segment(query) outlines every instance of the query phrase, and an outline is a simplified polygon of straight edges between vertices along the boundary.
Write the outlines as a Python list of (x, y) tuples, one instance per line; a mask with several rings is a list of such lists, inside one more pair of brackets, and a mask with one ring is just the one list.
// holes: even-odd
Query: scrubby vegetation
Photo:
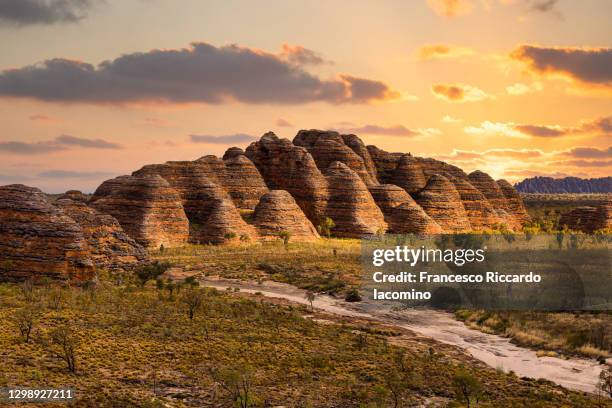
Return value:
[(604, 313), (555, 313), (533, 312), (501, 312), (458, 310), (455, 315), (469, 326), (485, 332), (499, 334), (512, 338), (517, 344), (550, 352), (546, 355), (555, 355), (559, 353), (583, 355), (589, 357), (604, 359), (612, 356), (612, 320), (610, 314)]
[[(70, 405), (98, 407), (215, 406), (259, 407), (276, 405), (307, 407), (403, 407), (429, 403), (453, 406), (507, 407), (597, 406), (597, 399), (564, 390), (547, 382), (522, 379), (490, 369), (450, 347), (414, 339), (411, 335), (354, 319), (341, 321), (334, 317), (311, 313), (306, 307), (271, 303), (259, 297), (200, 288), (194, 283), (174, 283), (172, 292), (151, 282), (142, 287), (128, 279), (121, 285), (110, 284), (103, 279), (99, 284), (78, 287), (36, 286), (25, 291), (16, 284), (0, 284), (0, 387), (71, 387), (76, 390), (76, 401)], [(39, 311), (27, 342), (15, 317), (30, 308)]]
[(526, 193), (521, 195), (526, 208), (533, 221), (530, 225), (539, 225), (544, 233), (554, 230), (559, 229), (558, 222), (561, 215), (582, 206), (592, 206), (596, 207), (612, 197), (612, 194), (554, 194)]

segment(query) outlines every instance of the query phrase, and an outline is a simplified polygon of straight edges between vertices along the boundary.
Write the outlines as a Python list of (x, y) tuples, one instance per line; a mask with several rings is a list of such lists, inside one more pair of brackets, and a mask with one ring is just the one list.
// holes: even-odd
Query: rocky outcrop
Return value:
[(468, 175), (464, 171), (458, 167), (432, 158), (425, 158), (417, 157), (416, 159), (422, 169), (424, 174), (427, 178), (435, 174), (442, 175), (449, 179), (467, 179)]
[(508, 181), (501, 179), (496, 181), (506, 199), (506, 210), (510, 216), (514, 217), (521, 225), (529, 221), (530, 218), (520, 195), (512, 185)]
[(142, 264), (148, 262), (148, 256), (146, 250), (139, 244), (125, 233), (116, 219), (110, 215), (102, 214), (81, 201), (77, 201), (67, 198), (60, 198), (54, 204), (77, 223), (81, 228), (87, 244), (89, 254), (94, 264), (98, 268), (114, 271), (129, 271)]
[(243, 149), (238, 147), (231, 147), (227, 149), (222, 158), (224, 161), (235, 157), (240, 155), (244, 155), (245, 153)]
[(264, 195), (255, 209), (253, 216), (253, 224), (263, 238), (270, 239), (278, 239), (283, 233), (289, 234), (291, 240), (300, 241), (309, 241), (320, 237), (316, 229), (304, 214), (291, 195), (287, 192), (283, 190), (273, 190)]
[(425, 187), (427, 180), (419, 163), (414, 157), (409, 154), (404, 154), (398, 162), (397, 166), (393, 172), (392, 179), (392, 183), (402, 188), (410, 194), (414, 194), (416, 193)]
[(377, 172), (376, 166), (367, 148), (363, 142), (358, 136), (351, 134), (347, 135), (342, 135), (343, 140), (346, 145), (353, 150), (356, 154), (362, 158), (366, 169), (370, 177), (373, 182), (378, 183)]
[(30, 278), (43, 278), (87, 280), (94, 276), (94, 266), (87, 249), (87, 244), (80, 227), (76, 222), (50, 203), (39, 189), (21, 185), (9, 185), (0, 187), (0, 280), (18, 281)]
[(550, 177), (546, 177), (536, 176), (537, 177), (528, 178), (516, 184), (516, 190), (522, 193), (606, 193), (612, 193), (612, 176), (587, 179), (575, 177), (567, 177), (559, 179), (555, 179)]
[(57, 200), (62, 199), (69, 199), (75, 201), (84, 203), (88, 202), (89, 198), (89, 196), (77, 190), (68, 190), (63, 194), (58, 197), (57, 196)]
[[(359, 175), (366, 185), (370, 185), (377, 184), (377, 180), (372, 175), (374, 164), (370, 163), (370, 170), (361, 156), (345, 143), (345, 139), (338, 132), (332, 131), (308, 130), (300, 130), (293, 140), (294, 145), (305, 147), (311, 154), (320, 170), (324, 172), (333, 162), (337, 161), (343, 163)], [(356, 137), (353, 137), (345, 136), (357, 150), (361, 150), (358, 145), (360, 141), (355, 140)]]
[(254, 209), (262, 196), (268, 192), (267, 186), (261, 175), (251, 160), (244, 155), (235, 155), (224, 160), (226, 171), (226, 177), (223, 182), (223, 186), (238, 209)]
[(126, 233), (146, 248), (171, 247), (178, 246), (186, 243), (189, 235), (189, 223), (182, 204), (182, 199), (175, 189), (173, 189), (167, 181), (155, 173), (155, 175), (129, 176), (121, 176), (105, 182), (98, 188), (90, 201), (90, 205), (102, 213), (111, 215), (116, 218)]
[(287, 139), (280, 139), (273, 132), (268, 132), (258, 141), (251, 143), (246, 150), (246, 155), (255, 165), (264, 179), (268, 187), (273, 190), (285, 190), (289, 192), (308, 218), (317, 226), (324, 217), (327, 201), (327, 182), (311, 155), (304, 147), (296, 146)]
[(612, 228), (612, 201), (608, 201), (596, 207), (585, 206), (576, 208), (569, 212), (562, 215), (559, 221), (559, 226), (565, 226), (571, 230), (576, 231), (581, 231), (587, 233), (592, 233), (596, 231), (605, 231), (609, 232)]
[[(211, 180), (211, 166), (226, 172), (226, 164), (212, 156), (207, 156), (197, 161), (167, 162), (165, 164), (145, 166), (133, 174), (137, 176), (158, 175), (168, 182), (178, 193), (186, 215), (189, 221), (189, 241), (195, 243), (219, 243), (241, 236), (245, 239), (255, 238), (255, 231), (245, 222), (225, 189)], [(254, 201), (253, 194), (256, 198), (261, 193), (254, 189), (254, 194), (247, 191), (241, 196), (237, 195), (242, 187), (238, 185), (233, 191), (239, 199), (248, 198)], [(244, 156), (239, 156), (227, 161), (245, 161), (241, 157), (248, 161)], [(245, 184), (252, 184), (259, 179), (255, 178)], [(238, 173), (243, 170), (230, 170)], [(220, 177), (215, 180), (219, 182)], [(238, 162), (238, 166), (243, 166)]]
[(369, 192), (365, 184), (357, 174), (345, 164), (340, 162), (333, 162), (328, 167), (325, 173), (329, 187), (329, 200), (325, 214), (334, 221), (335, 227), (332, 231), (334, 235), (341, 237), (352, 237), (356, 238), (385, 232), (387, 227), (382, 213)]
[(375, 201), (384, 214), (384, 218), (388, 225), (388, 232), (398, 234), (410, 233), (423, 234), (437, 234), (443, 232), (442, 228), (419, 206), (405, 190), (395, 185), (385, 184), (370, 187), (370, 191)]
[(457, 233), (471, 231), (471, 225), (459, 194), (452, 183), (445, 177), (434, 173), (429, 179), (424, 189), (417, 194), (416, 201), (432, 219), (433, 219), (442, 227), (444, 231)]
[(511, 206), (499, 185), (487, 174), (481, 171), (477, 170), (468, 175), (468, 178), (471, 184), (481, 191), (484, 196), (491, 204), (496, 211), (503, 224), (510, 229), (519, 229), (521, 225), (521, 221), (520, 221), (512, 215)]
[(485, 197), (482, 192), (472, 185), (468, 180), (454, 178), (450, 180), (459, 194), (471, 226), (474, 231), (483, 231), (490, 230), (495, 226), (501, 223), (502, 220), (489, 201)]
[(400, 159), (405, 153), (390, 153), (378, 148), (378, 147), (368, 144), (367, 149), (375, 165), (378, 179), (382, 183), (393, 183), (394, 172), (398, 164)]

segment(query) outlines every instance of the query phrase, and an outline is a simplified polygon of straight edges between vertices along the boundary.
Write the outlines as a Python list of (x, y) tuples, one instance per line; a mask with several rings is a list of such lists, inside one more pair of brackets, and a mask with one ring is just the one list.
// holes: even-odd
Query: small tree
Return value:
[(291, 234), (289, 231), (282, 231), (278, 233), (279, 238), (283, 241), (286, 251), (289, 247), (289, 243), (292, 235)]
[(161, 275), (169, 269), (171, 265), (169, 262), (156, 262), (144, 265), (136, 269), (136, 275), (142, 287), (144, 287), (149, 280), (157, 279)]
[(330, 238), (332, 229), (336, 226), (334, 222), (331, 218), (327, 217), (325, 217), (321, 223), (317, 226), (318, 231), (321, 235), (325, 235), (328, 238)]
[(187, 309), (187, 313), (190, 320), (193, 320), (195, 314), (202, 306), (204, 299), (204, 294), (201, 289), (192, 287), (184, 292), (181, 298), (182, 302), (186, 305)]
[(315, 293), (311, 291), (307, 291), (305, 296), (306, 300), (310, 303), (311, 309), (313, 312), (314, 310), (313, 303), (316, 297), (316, 295)]
[(456, 397), (460, 402), (465, 402), (467, 407), (470, 408), (473, 399), (477, 403), (482, 390), (482, 386), (478, 379), (461, 367), (455, 374), (453, 378), (453, 384), (455, 389)]
[(252, 392), (252, 371), (250, 367), (246, 366), (230, 368), (223, 368), (219, 370), (212, 370), (211, 373), (212, 378), (224, 389), (230, 394), (232, 401), (238, 404), (237, 406), (241, 408), (247, 408), (252, 406), (253, 397)]
[(78, 340), (71, 328), (65, 324), (52, 330), (49, 335), (48, 349), (51, 353), (65, 362), (70, 372), (76, 373), (76, 352), (78, 345)]
[(25, 343), (29, 343), (30, 338), (34, 328), (40, 318), (41, 313), (38, 305), (28, 305), (16, 311), (13, 317), (13, 321), (17, 327), (20, 333), (23, 338)]
[(600, 372), (598, 385), (598, 389), (601, 393), (605, 394), (612, 399), (612, 367), (608, 366)]

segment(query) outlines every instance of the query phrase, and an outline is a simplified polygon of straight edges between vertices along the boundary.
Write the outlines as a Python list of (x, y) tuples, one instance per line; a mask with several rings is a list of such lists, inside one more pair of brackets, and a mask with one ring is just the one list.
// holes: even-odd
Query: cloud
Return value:
[(597, 148), (593, 147), (576, 147), (564, 152), (560, 153), (561, 155), (566, 156), (578, 158), (588, 159), (595, 158), (612, 158), (612, 146), (602, 149)]
[(299, 45), (282, 44), (280, 56), (288, 61), (297, 65), (319, 65), (323, 64), (327, 62), (320, 54), (314, 51)]
[(545, 125), (537, 124), (522, 124), (510, 122), (505, 123), (501, 122), (494, 122), (486, 121), (482, 122), (480, 126), (470, 126), (464, 127), (464, 131), (469, 134), (480, 135), (499, 135), (513, 137), (529, 137), (552, 138), (571, 135), (592, 134), (597, 134), (608, 135), (612, 134), (612, 117), (604, 117), (589, 121), (582, 121), (576, 126)]
[(230, 144), (249, 143), (258, 139), (254, 136), (243, 134), (237, 134), (217, 136), (205, 135), (195, 135), (191, 134), (190, 137), (191, 142), (195, 143), (214, 144)]
[(54, 122), (58, 120), (57, 118), (50, 116), (42, 114), (36, 114), (29, 116), (29, 119), (33, 121), (42, 122)]
[(515, 169), (511, 169), (504, 172), (505, 176), (512, 178), (526, 178), (539, 176), (544, 177), (560, 178), (571, 177), (585, 177), (589, 175), (586, 173), (577, 173), (555, 172), (551, 172), (544, 170), (533, 170)]
[(527, 45), (522, 45), (511, 53), (511, 58), (521, 61), (527, 65), (531, 71), (544, 75), (555, 74), (564, 76), (588, 84), (612, 87), (612, 48), (601, 48), (543, 47)]
[(461, 84), (436, 84), (431, 89), (432, 93), (438, 98), (450, 102), (456, 102), (460, 103), (465, 102), (473, 102), (493, 98), (480, 89), (469, 85)]
[(2, 0), (0, 3), (0, 25), (5, 24), (16, 26), (20, 26), (38, 24), (50, 24), (66, 22), (76, 22), (86, 17), (88, 11), (92, 6), (95, 1), (89, 0)]
[(159, 128), (164, 128), (171, 127), (172, 123), (169, 121), (165, 119), (156, 117), (148, 117), (143, 120), (139, 122), (139, 124)]
[(19, 154), (42, 154), (59, 151), (66, 150), (68, 149), (66, 147), (51, 141), (39, 142), (31, 143), (27, 142), (13, 141), (6, 142), (0, 142), (0, 152), (5, 152)]
[(330, 79), (323, 79), (284, 59), (275, 54), (235, 45), (217, 47), (202, 42), (191, 44), (190, 48), (156, 50), (138, 53), (126, 54), (95, 66), (88, 63), (59, 58), (44, 61), (39, 64), (0, 71), (0, 97), (31, 98), (44, 101), (100, 104), (151, 103), (199, 103), (218, 104), (230, 102), (238, 102), (256, 104), (300, 104), (312, 102), (345, 103), (365, 103), (399, 98), (399, 94), (380, 81), (342, 74)]
[(589, 160), (577, 159), (575, 160), (568, 160), (551, 162), (548, 164), (555, 166), (563, 166), (584, 167), (612, 167), (612, 160)]
[(109, 177), (114, 175), (114, 173), (97, 171), (80, 171), (58, 170), (49, 170), (40, 173), (39, 172), (37, 176), (41, 178), (60, 179), (97, 179), (105, 177)]
[(447, 123), (459, 123), (463, 122), (463, 119), (457, 118), (447, 115), (446, 115), (442, 118), (442, 122)]
[(542, 90), (544, 86), (540, 82), (536, 82), (531, 85), (527, 85), (522, 83), (516, 83), (505, 88), (508, 94), (516, 96)]
[(427, 0), (427, 5), (437, 14), (441, 16), (452, 18), (454, 17), (466, 15), (471, 13), (473, 6), (470, 0)]
[(528, 0), (529, 11), (533, 12), (548, 13), (553, 12), (557, 13), (556, 9), (557, 3), (558, 5), (558, 0)]
[(286, 120), (282, 118), (278, 118), (276, 122), (276, 126), (281, 127), (292, 127), (293, 125), (293, 124)]
[(441, 156), (437, 156), (442, 159), (453, 160), (467, 160), (481, 158), (499, 158), (526, 159), (538, 158), (544, 156), (544, 152), (537, 149), (491, 149), (479, 152), (477, 151), (470, 151), (454, 149), (451, 154)]
[(347, 127), (335, 129), (338, 132), (346, 134), (366, 134), (392, 136), (413, 137), (422, 136), (429, 136), (441, 134), (440, 130), (433, 128), (425, 128), (411, 129), (402, 125), (386, 126), (367, 124), (366, 125), (357, 127)]
[(436, 59), (440, 59), (455, 58), (468, 55), (472, 55), (474, 52), (472, 49), (468, 48), (449, 45), (441, 44), (437, 44), (433, 45), (426, 45), (420, 48), (418, 54), (420, 60), (424, 61)]
[(16, 154), (44, 154), (53, 152), (69, 150), (72, 147), (90, 148), (99, 149), (122, 149), (121, 145), (100, 139), (89, 139), (66, 135), (61, 135), (52, 140), (37, 142), (28, 142), (14, 141), (0, 142), (0, 152), (4, 152)]
[(106, 141), (102, 139), (89, 139), (83, 138), (67, 135), (61, 135), (54, 140), (61, 145), (68, 146), (77, 146), (89, 148), (104, 149), (120, 149), (123, 147), (116, 143)]

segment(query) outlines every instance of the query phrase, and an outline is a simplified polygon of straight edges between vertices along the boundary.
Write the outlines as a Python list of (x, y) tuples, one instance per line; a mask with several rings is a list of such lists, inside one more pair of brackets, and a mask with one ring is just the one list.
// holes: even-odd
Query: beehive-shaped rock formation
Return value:
[(480, 191), (465, 179), (461, 179), (453, 178), (451, 181), (459, 194), (469, 220), (473, 230), (478, 231), (485, 231), (491, 229), (502, 222), (502, 220), (491, 204)]
[(246, 155), (255, 165), (264, 179), (268, 187), (273, 190), (285, 190), (290, 193), (309, 219), (316, 225), (323, 219), (327, 201), (327, 181), (317, 166), (313, 158), (304, 147), (296, 146), (287, 139), (280, 139), (273, 132), (268, 132), (258, 141), (252, 143), (246, 150)]
[(380, 183), (393, 183), (393, 179), (395, 170), (396, 169), (400, 159), (405, 153), (390, 153), (378, 148), (378, 147), (368, 144), (367, 149), (375, 165), (378, 179)]
[(224, 161), (235, 157), (240, 155), (244, 155), (245, 153), (243, 149), (238, 147), (231, 147), (227, 149), (222, 158)]
[(342, 135), (343, 140), (346, 145), (353, 150), (356, 154), (362, 158), (366, 169), (371, 179), (374, 183), (378, 183), (377, 172), (376, 166), (366, 146), (363, 142), (358, 136), (351, 134), (347, 135)]
[(392, 183), (402, 188), (410, 194), (414, 194), (416, 193), (425, 187), (427, 180), (420, 165), (416, 159), (409, 154), (404, 154), (400, 159), (395, 170), (393, 172)]
[(506, 211), (513, 217), (518, 221), (518, 223), (522, 224), (530, 220), (530, 218), (524, 205), (523, 201), (518, 192), (510, 183), (505, 180), (501, 179), (496, 181), (501, 190), (506, 200)]
[(116, 219), (109, 215), (100, 213), (83, 202), (61, 197), (54, 204), (77, 223), (81, 228), (87, 243), (88, 251), (96, 267), (114, 271), (130, 271), (139, 265), (148, 261), (148, 255), (143, 247), (125, 233)]
[(287, 192), (283, 190), (273, 190), (264, 195), (255, 209), (253, 216), (253, 223), (262, 237), (270, 239), (278, 239), (282, 233), (290, 234), (291, 240), (300, 241), (309, 241), (320, 237), (316, 229), (304, 214), (291, 195)]
[(224, 160), (226, 168), (226, 178), (223, 185), (236, 207), (242, 209), (254, 209), (262, 196), (268, 192), (267, 186), (256, 167), (246, 156), (242, 155), (236, 155)]
[[(300, 130), (293, 141), (294, 145), (305, 147), (312, 155), (319, 169), (324, 172), (333, 162), (337, 161), (343, 163), (359, 175), (366, 185), (376, 184), (378, 182), (372, 176), (365, 164), (364, 159), (360, 156), (350, 147), (346, 145), (344, 139), (339, 133), (332, 131), (308, 130)], [(355, 140), (351, 140), (352, 144), (357, 148)]]
[(358, 175), (345, 164), (338, 162), (332, 162), (325, 172), (329, 187), (329, 199), (325, 215), (334, 220), (335, 226), (332, 234), (342, 237), (353, 237), (357, 238), (387, 231), (387, 226), (384, 220), (384, 216), (369, 192), (365, 184)]
[(468, 175), (468, 178), (471, 184), (481, 191), (496, 211), (503, 224), (510, 229), (516, 229), (520, 228), (520, 222), (512, 216), (509, 203), (499, 185), (487, 174), (481, 171), (477, 170)]
[(435, 220), (446, 232), (466, 232), (471, 230), (471, 226), (460, 196), (454, 186), (446, 177), (434, 173), (429, 179), (425, 187), (416, 197), (417, 202), (431, 218)]
[(605, 231), (609, 233), (612, 228), (612, 201), (608, 201), (596, 207), (585, 206), (576, 208), (569, 212), (562, 215), (559, 222), (560, 226), (566, 226), (571, 230), (576, 231), (580, 231), (588, 233), (592, 233), (596, 231)]
[(74, 279), (81, 280), (92, 279), (94, 272), (94, 266), (87, 250), (87, 243), (78, 224), (60, 210), (49, 203), (46, 197), (39, 189), (20, 185), (9, 185), (0, 187), (0, 280), (18, 281), (33, 277), (39, 278), (44, 277), (59, 279)]
[(164, 246), (169, 247), (178, 246), (187, 242), (189, 231), (189, 223), (184, 211), (180, 195), (172, 188), (168, 182), (158, 175), (146, 175), (144, 176), (123, 176), (104, 182), (96, 191), (90, 202), (91, 206), (103, 213), (111, 215), (116, 218), (126, 233), (143, 246), (149, 248)]
[(69, 190), (64, 193), (65, 194), (60, 195), (57, 199), (69, 199), (71, 200), (80, 202), (85, 203), (89, 200), (89, 196), (77, 190)]
[(385, 184), (370, 187), (370, 191), (375, 201), (384, 214), (384, 218), (388, 225), (388, 232), (399, 234), (407, 233), (426, 234), (437, 234), (443, 232), (442, 228), (419, 206), (405, 190), (395, 185)]

